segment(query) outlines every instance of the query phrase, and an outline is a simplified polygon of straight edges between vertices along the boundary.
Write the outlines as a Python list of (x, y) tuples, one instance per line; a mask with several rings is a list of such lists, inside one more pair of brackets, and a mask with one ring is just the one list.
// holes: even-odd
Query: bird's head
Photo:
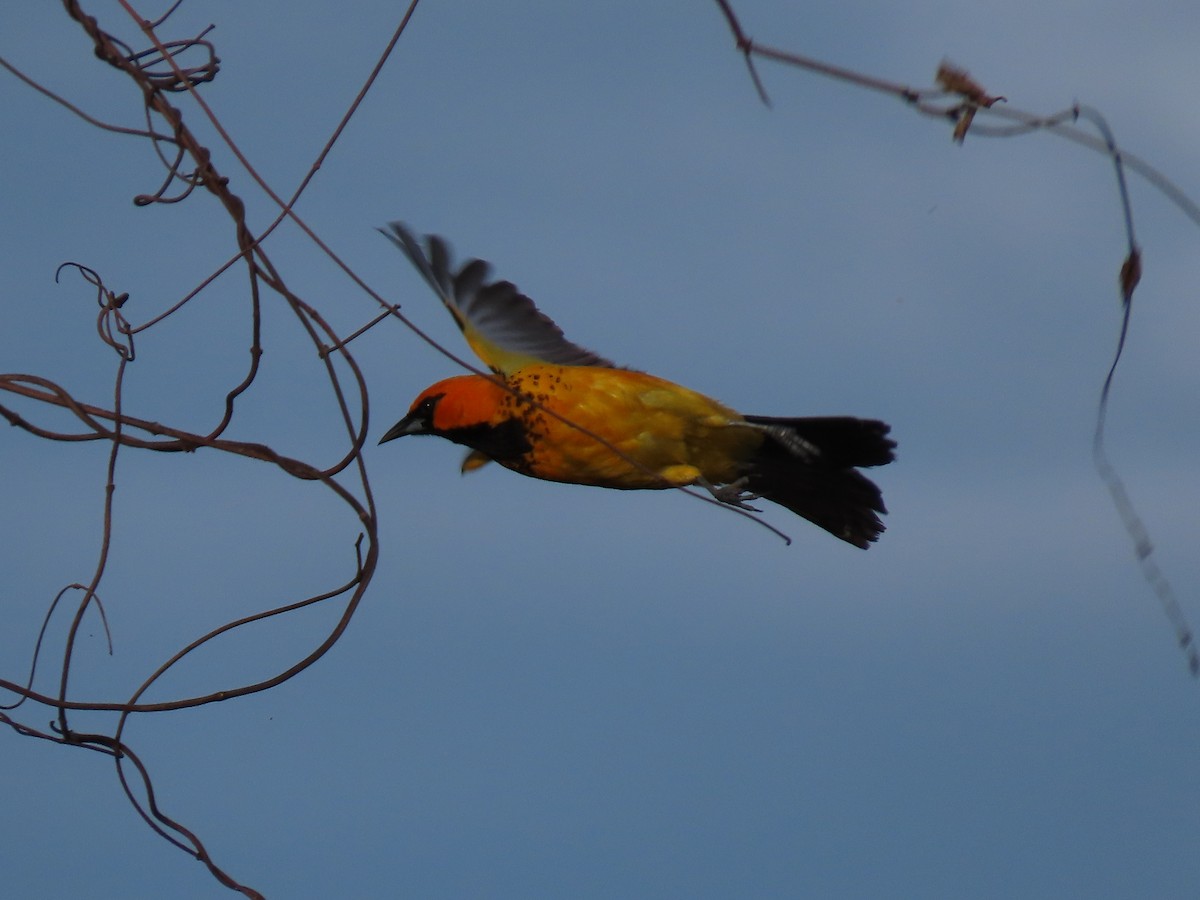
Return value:
[(405, 416), (383, 435), (379, 443), (383, 443), (405, 435), (418, 434), (431, 434), (455, 439), (452, 434), (460, 429), (476, 427), (487, 423), (496, 415), (504, 390), (489, 379), (474, 375), (465, 375), (450, 378), (433, 384), (420, 393)]
[(479, 451), (496, 460), (519, 456), (530, 449), (520, 421), (506, 413), (508, 392), (493, 379), (477, 375), (462, 375), (443, 380), (425, 389), (414, 401), (407, 415), (386, 432), (380, 440), (381, 444), (402, 436), (416, 434), (436, 435)]

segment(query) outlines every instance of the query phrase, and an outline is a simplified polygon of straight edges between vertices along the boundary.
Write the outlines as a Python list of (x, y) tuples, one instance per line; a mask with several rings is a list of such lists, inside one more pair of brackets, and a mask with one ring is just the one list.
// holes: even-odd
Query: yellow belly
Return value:
[(746, 426), (739, 413), (703, 395), (657, 377), (633, 371), (595, 367), (531, 365), (510, 375), (509, 383), (550, 410), (604, 439), (629, 459), (558, 418), (512, 396), (505, 398), (510, 414), (522, 419), (533, 449), (519, 459), (505, 462), (509, 467), (543, 479), (618, 488), (659, 488), (705, 480), (713, 484), (731, 483), (741, 475), (741, 466), (763, 439), (762, 433)]

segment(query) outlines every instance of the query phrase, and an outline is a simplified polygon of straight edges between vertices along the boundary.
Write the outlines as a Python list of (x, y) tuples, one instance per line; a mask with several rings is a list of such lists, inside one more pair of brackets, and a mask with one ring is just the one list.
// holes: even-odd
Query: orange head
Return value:
[(407, 415), (384, 434), (379, 443), (383, 443), (405, 435), (418, 434), (432, 434), (475, 449), (498, 461), (524, 454), (529, 448), (521, 421), (512, 417), (511, 408), (505, 401), (509, 393), (492, 379), (476, 375), (461, 375), (440, 381), (422, 391), (413, 403)]

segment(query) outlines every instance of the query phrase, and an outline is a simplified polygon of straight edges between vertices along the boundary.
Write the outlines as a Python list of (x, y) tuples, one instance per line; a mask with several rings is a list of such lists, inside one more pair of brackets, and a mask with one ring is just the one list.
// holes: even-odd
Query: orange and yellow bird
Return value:
[(509, 281), (489, 281), (490, 264), (473, 258), (454, 273), (446, 242), (434, 235), (426, 236), (424, 249), (402, 223), (391, 223), (390, 237), (444, 302), (475, 352), (496, 376), (462, 375), (440, 381), (421, 392), (407, 414), (381, 437), (380, 444), (410, 434), (434, 434), (470, 448), (461, 468), (464, 473), (492, 461), (522, 474), (546, 480), (622, 489), (658, 489), (698, 485), (722, 502), (747, 510), (749, 501), (762, 498), (781, 504), (841, 539), (864, 549), (885, 529), (877, 514), (886, 512), (878, 487), (855, 469), (891, 463), (895, 445), (884, 422), (843, 416), (790, 418), (744, 415), (702, 394), (658, 377), (621, 367), (566, 340), (560, 329)]

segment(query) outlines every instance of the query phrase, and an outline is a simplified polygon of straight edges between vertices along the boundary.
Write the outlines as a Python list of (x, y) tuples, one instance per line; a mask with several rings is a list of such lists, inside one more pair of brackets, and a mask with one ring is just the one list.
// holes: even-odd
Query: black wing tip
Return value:
[[(615, 363), (568, 340), (557, 324), (511, 282), (504, 280), (490, 281), (492, 267), (488, 262), (475, 258), (466, 259), (455, 272), (450, 244), (437, 234), (426, 234), (421, 241), (405, 222), (397, 220), (378, 230), (395, 243), (439, 295), (464, 332), (469, 328), (507, 353), (516, 356), (525, 355), (551, 364), (618, 368)], [(492, 361), (485, 360), (493, 369), (497, 368)]]
[(424, 274), (430, 265), (428, 256), (415, 235), (403, 221), (396, 220), (389, 223), (387, 227), (377, 227), (377, 230), (395, 244), (416, 267)]
[(406, 249), (410, 246), (420, 247), (411, 229), (403, 222), (399, 220), (392, 220), (386, 227), (380, 226), (375, 229), (402, 248)]
[(398, 246), (412, 261), (423, 260), (427, 263), (439, 256), (450, 257), (448, 242), (440, 236), (432, 233), (420, 235), (401, 220), (393, 220), (385, 227), (376, 227), (378, 231)]

